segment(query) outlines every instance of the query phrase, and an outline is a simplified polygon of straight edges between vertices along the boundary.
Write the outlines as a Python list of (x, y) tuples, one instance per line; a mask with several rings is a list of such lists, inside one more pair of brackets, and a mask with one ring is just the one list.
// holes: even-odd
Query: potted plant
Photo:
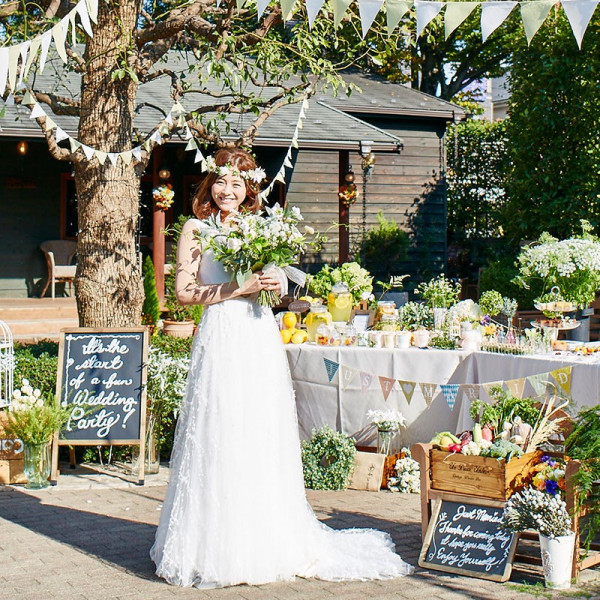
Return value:
[(308, 274), (306, 284), (308, 290), (317, 296), (327, 301), (334, 285), (341, 283), (346, 284), (350, 293), (351, 293), (353, 306), (357, 306), (362, 302), (371, 299), (373, 289), (372, 285), (373, 279), (367, 270), (363, 268), (356, 262), (345, 263), (333, 269), (330, 265), (325, 265), (321, 270), (314, 275)]
[(571, 521), (565, 503), (558, 492), (550, 493), (535, 488), (532, 486), (512, 495), (505, 506), (501, 525), (504, 529), (518, 533), (530, 529), (538, 532), (546, 587), (557, 589), (566, 589), (570, 587), (575, 535), (571, 530)]
[(155, 270), (151, 257), (147, 256), (143, 265), (143, 283), (145, 296), (142, 311), (142, 324), (148, 326), (151, 335), (155, 334), (157, 324), (161, 317), (160, 305), (156, 288)]
[(389, 410), (385, 411), (379, 410), (369, 410), (366, 415), (372, 425), (376, 426), (378, 434), (378, 441), (377, 452), (387, 456), (395, 454), (400, 448), (399, 432), (400, 428), (404, 425), (406, 420), (400, 412), (395, 410)]
[(431, 308), (424, 304), (417, 302), (411, 301), (399, 308), (399, 323), (402, 330), (408, 330), (412, 332), (415, 345), (419, 347), (426, 347), (429, 340), (429, 333), (428, 328), (433, 327), (433, 312)]
[(21, 388), (14, 391), (11, 403), (8, 408), (6, 430), (8, 434), (22, 440), (24, 447), (24, 472), (27, 479), (26, 487), (30, 489), (40, 489), (49, 485), (48, 479), (50, 475), (50, 442), (54, 434), (62, 428), (69, 418), (70, 410), (59, 405), (54, 395), (49, 393), (44, 394), (38, 389), (33, 389), (28, 380), (23, 378)]

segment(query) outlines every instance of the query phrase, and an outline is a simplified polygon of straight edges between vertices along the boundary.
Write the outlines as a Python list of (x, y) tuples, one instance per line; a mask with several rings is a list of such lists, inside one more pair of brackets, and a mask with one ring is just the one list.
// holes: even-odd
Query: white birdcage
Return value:
[(13, 339), (12, 332), (6, 323), (0, 320), (0, 407), (6, 406), (10, 404), (13, 393), (13, 374), (15, 365)]

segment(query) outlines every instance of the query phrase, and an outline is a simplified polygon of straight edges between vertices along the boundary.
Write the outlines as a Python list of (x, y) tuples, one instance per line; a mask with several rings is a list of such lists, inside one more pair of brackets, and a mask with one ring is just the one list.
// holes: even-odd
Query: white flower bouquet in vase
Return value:
[(405, 418), (399, 411), (393, 410), (368, 410), (367, 417), (371, 423), (377, 427), (378, 437), (377, 453), (388, 455), (395, 454), (401, 446), (400, 433), (400, 429), (405, 423)]
[[(305, 250), (307, 243), (306, 237), (298, 230), (298, 224), (303, 218), (298, 207), (282, 208), (277, 204), (271, 208), (267, 207), (264, 213), (238, 213), (229, 217), (226, 224), (222, 223), (218, 214), (203, 221), (197, 236), (203, 247), (212, 249), (216, 260), (220, 261), (240, 286), (255, 272), (277, 269), (283, 286), (286, 281), (284, 275), (302, 287), (305, 282), (305, 274), (291, 266)], [(259, 304), (272, 307), (280, 302), (280, 294), (271, 290), (261, 290), (258, 299)], [(316, 247), (319, 243), (318, 238), (310, 244)]]

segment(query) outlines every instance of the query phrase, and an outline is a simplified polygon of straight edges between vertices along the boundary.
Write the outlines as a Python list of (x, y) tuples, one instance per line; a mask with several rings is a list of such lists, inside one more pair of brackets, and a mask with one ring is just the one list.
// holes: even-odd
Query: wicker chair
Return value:
[(72, 285), (76, 272), (76, 265), (72, 264), (76, 251), (77, 245), (75, 241), (59, 240), (54, 240), (41, 243), (40, 248), (45, 256), (48, 268), (48, 277), (44, 288), (41, 294), (42, 298), (51, 284), (51, 297), (55, 299), (55, 284), (58, 282), (69, 284), (69, 291), (72, 296)]

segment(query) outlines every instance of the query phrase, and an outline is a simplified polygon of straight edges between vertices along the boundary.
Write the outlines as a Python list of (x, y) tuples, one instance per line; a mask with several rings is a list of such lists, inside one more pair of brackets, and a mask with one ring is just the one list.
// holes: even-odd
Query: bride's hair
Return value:
[[(219, 209), (212, 196), (211, 188), (219, 176), (216, 172), (209, 171), (197, 189), (192, 200), (192, 210), (197, 219), (204, 219), (217, 213)], [(232, 149), (219, 149), (214, 156), (214, 161), (217, 167), (228, 165), (240, 171), (250, 171), (256, 168), (256, 162), (250, 153), (237, 148)], [(245, 178), (246, 190), (246, 197), (239, 207), (251, 212), (257, 212), (260, 207), (260, 200), (258, 196), (260, 189), (258, 184), (250, 179)]]

